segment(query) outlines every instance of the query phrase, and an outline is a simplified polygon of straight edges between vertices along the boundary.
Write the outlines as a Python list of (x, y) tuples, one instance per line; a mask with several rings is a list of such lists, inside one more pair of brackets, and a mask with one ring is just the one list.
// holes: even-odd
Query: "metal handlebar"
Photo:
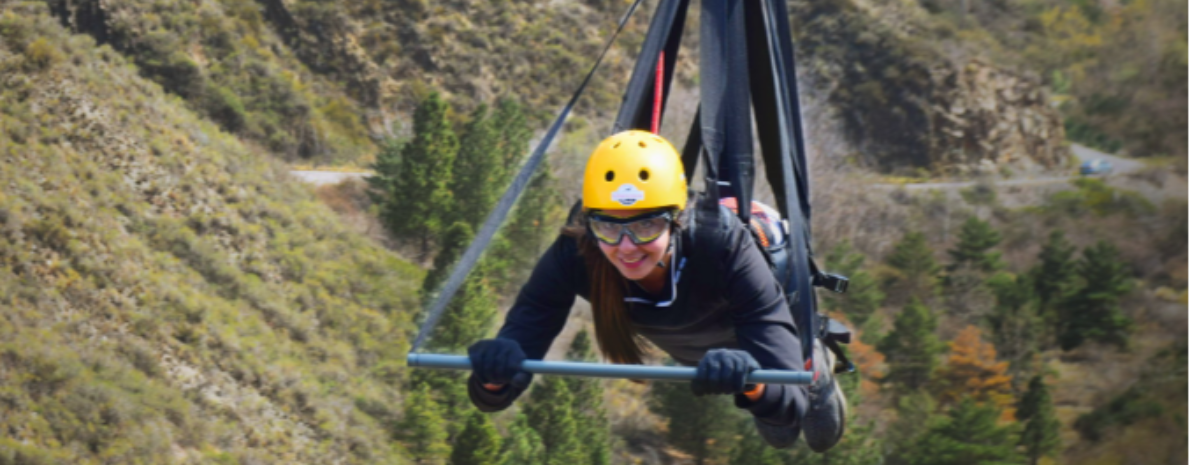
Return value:
[[(527, 360), (522, 363), (522, 370), (532, 373), (555, 375), (664, 381), (689, 381), (695, 378), (696, 368), (688, 367), (654, 366)], [(439, 369), (472, 370), (469, 357), (450, 355), (409, 353), (407, 357), (407, 366), (415, 367)], [(745, 380), (750, 383), (809, 385), (813, 382), (813, 372), (778, 370), (758, 370), (750, 373)]]

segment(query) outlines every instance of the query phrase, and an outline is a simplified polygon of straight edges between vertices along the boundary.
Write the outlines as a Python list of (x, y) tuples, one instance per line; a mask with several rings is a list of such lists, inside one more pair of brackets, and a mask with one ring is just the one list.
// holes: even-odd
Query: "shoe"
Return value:
[(821, 339), (816, 338), (812, 360), (815, 373), (814, 382), (807, 388), (809, 404), (802, 420), (802, 427), (807, 445), (815, 452), (824, 452), (835, 446), (841, 438), (844, 430), (847, 413), (846, 399), (835, 378), (834, 368), (835, 362), (834, 354), (826, 348)]
[(798, 426), (776, 426), (765, 423), (753, 417), (753, 421), (761, 437), (772, 447), (778, 449), (786, 449), (792, 447), (796, 441), (800, 432)]

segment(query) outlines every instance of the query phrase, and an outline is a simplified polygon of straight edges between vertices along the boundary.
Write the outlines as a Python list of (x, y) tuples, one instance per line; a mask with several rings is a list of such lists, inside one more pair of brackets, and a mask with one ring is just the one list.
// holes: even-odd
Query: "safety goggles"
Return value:
[(668, 230), (673, 220), (673, 212), (665, 210), (640, 215), (626, 218), (620, 218), (594, 213), (588, 214), (588, 228), (593, 236), (599, 241), (609, 245), (618, 245), (626, 234), (634, 245), (643, 245), (655, 241)]

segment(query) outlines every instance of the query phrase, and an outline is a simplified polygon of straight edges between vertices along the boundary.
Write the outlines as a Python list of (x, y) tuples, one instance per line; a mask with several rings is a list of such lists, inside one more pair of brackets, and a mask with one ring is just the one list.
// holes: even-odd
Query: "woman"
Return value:
[[(778, 282), (750, 234), (733, 214), (721, 214), (718, 222), (695, 223), (696, 208), (688, 208), (687, 185), (680, 157), (670, 143), (645, 131), (626, 131), (603, 140), (590, 157), (584, 176), (582, 208), (540, 260), (519, 295), (496, 339), (480, 341), (468, 349), (474, 371), (469, 381), (470, 400), (483, 412), (505, 409), (528, 387), (532, 374), (518, 370), (524, 359), (541, 359), (565, 323), (576, 295), (592, 303), (596, 339), (603, 356), (613, 363), (641, 363), (641, 339), (647, 340), (681, 363), (698, 367), (692, 387), (696, 395), (733, 394), (736, 406), (751, 412), (762, 436), (775, 448), (790, 447), (804, 428), (808, 445), (817, 452), (831, 448), (842, 435), (846, 404), (833, 378), (833, 359), (817, 342), (812, 361), (805, 366), (793, 319)], [(745, 385), (747, 373), (758, 369), (815, 370), (813, 385)], [(720, 228), (697, 232), (695, 224), (717, 224)]]

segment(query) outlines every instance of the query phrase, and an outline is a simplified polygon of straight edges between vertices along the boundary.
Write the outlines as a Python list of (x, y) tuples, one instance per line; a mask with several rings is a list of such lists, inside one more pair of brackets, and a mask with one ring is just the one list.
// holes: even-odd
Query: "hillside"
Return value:
[(144, 78), (118, 53), (85, 35), (71, 35), (41, 3), (6, 4), (0, 14), (0, 81), (4, 82), (0, 120), (0, 186), (0, 308), (0, 463), (393, 463), (402, 457), (401, 447), (392, 442), (393, 408), (401, 403), (398, 385), (422, 271), (339, 225), (333, 212), (318, 201), (309, 189), (290, 182), (282, 164), (192, 113), (183, 102)]
[[(368, 163), (384, 138), (407, 136), (413, 106), (431, 90), (438, 90), (465, 115), (478, 104), (514, 94), (541, 121), (563, 102), (627, 5), (622, 2), (390, 2), (370, 1), (346, 3), (294, 0), (204, 2), (194, 9), (180, 2), (51, 0), (47, 2), (62, 25), (112, 47), (138, 66), (142, 75), (184, 99), (191, 109), (219, 123), (225, 130), (257, 143), (288, 160), (319, 164)], [(966, 174), (987, 163), (1037, 171), (1061, 168), (1069, 152), (1052, 140), (1064, 138), (1060, 115), (1048, 105), (1048, 94), (1036, 75), (1007, 68), (981, 53), (956, 53), (927, 33), (935, 25), (921, 7), (854, 2), (794, 1), (791, 10), (808, 93), (824, 95), (844, 124), (855, 149), (832, 155), (887, 172), (923, 170), (937, 174)], [(602, 122), (614, 114), (654, 4), (644, 2), (576, 113)], [(695, 85), (698, 12), (693, 5), (678, 87)], [(680, 112), (670, 117), (686, 120), (693, 114)]]
[[(85, 1), (48, 0), (51, 12), (65, 28), (92, 36), (99, 45), (108, 45), (138, 66), (141, 76), (158, 83), (168, 92), (183, 98), (190, 109), (215, 121), (225, 130), (251, 141), (288, 160), (321, 163), (368, 163), (383, 138), (407, 134), (412, 107), (433, 88), (445, 93), (448, 100), (466, 110), (504, 95), (515, 95), (540, 118), (561, 105), (610, 32), (625, 6), (614, 2), (455, 2), (395, 1), (328, 2), (313, 0), (222, 0), (197, 3), (141, 0)], [(596, 80), (581, 111), (588, 115), (610, 113), (620, 98), (619, 78)], [(607, 76), (626, 76), (632, 62), (621, 50), (636, 50), (630, 46), (615, 51), (607, 62)], [(627, 43), (642, 41), (649, 12), (644, 7), (624, 34)]]

